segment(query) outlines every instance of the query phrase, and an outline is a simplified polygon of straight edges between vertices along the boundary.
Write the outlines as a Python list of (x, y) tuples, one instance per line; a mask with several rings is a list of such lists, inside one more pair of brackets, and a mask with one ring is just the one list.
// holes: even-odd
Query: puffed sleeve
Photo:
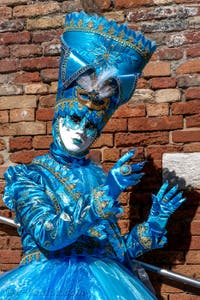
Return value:
[[(28, 169), (27, 165), (22, 165), (20, 166), (10, 167), (5, 174), (5, 178), (7, 183), (5, 188), (4, 201), (7, 206), (15, 211), (16, 217), (16, 221), (19, 222), (25, 232), (31, 235), (37, 244), (44, 249), (51, 251), (57, 250), (67, 246), (77, 240), (77, 238), (85, 233), (96, 224), (98, 217), (93, 211), (92, 205), (89, 205), (93, 202), (92, 195), (88, 195), (86, 198), (82, 197), (78, 200), (73, 210), (73, 214), (69, 209), (69, 206), (64, 207), (59, 213), (56, 210), (55, 206), (45, 190), (44, 179), (40, 174), (33, 170)], [(88, 197), (91, 197), (88, 202)]]
[(134, 258), (143, 254), (153, 249), (160, 248), (161, 248), (166, 244), (167, 240), (166, 236), (165, 238), (166, 231), (162, 233), (153, 230), (148, 222), (144, 222), (144, 223), (136, 225), (131, 231), (130, 233), (125, 236), (126, 248), (132, 258)]

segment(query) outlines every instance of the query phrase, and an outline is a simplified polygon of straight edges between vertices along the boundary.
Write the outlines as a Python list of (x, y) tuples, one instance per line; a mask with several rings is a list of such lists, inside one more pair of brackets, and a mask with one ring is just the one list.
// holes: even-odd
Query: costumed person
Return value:
[(117, 197), (126, 189), (138, 183), (143, 175), (142, 170), (144, 162), (131, 164), (130, 160), (134, 154), (134, 149), (120, 158), (107, 174), (97, 165), (87, 157), (90, 146), (99, 135), (106, 123), (118, 107), (128, 101), (133, 93), (139, 76), (155, 49), (155, 44), (141, 34), (128, 29), (126, 25), (119, 25), (102, 17), (82, 12), (67, 14), (63, 34), (61, 38), (62, 48), (58, 87), (53, 124), (53, 141), (48, 154), (35, 158), (31, 164), (9, 167), (5, 174), (6, 184), (4, 198), (5, 204), (15, 212), (23, 247), (24, 254), (19, 267), (0, 276), (0, 299), (25, 300), (40, 299), (113, 300), (150, 300), (156, 298), (130, 270), (128, 261), (150, 250), (163, 247), (166, 242), (166, 224), (170, 216), (180, 205), (185, 200), (176, 186), (170, 189), (166, 181), (157, 194), (152, 196), (153, 202), (148, 219), (144, 222), (135, 226), (127, 235), (121, 236), (117, 223), (117, 216), (123, 212)]

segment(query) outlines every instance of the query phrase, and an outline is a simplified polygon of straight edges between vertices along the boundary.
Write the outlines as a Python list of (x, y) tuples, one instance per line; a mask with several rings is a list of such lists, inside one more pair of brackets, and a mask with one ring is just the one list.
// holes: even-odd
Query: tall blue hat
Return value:
[[(61, 37), (61, 56), (59, 74), (58, 90), (56, 100), (55, 117), (59, 116), (64, 117), (68, 114), (80, 113), (79, 115), (88, 113), (93, 119), (98, 126), (99, 132), (103, 128), (105, 124), (117, 108), (128, 101), (134, 92), (138, 78), (156, 48), (155, 43), (147, 39), (141, 34), (129, 29), (125, 24), (119, 25), (113, 21), (109, 21), (105, 18), (94, 15), (89, 15), (83, 12), (78, 13), (67, 14), (65, 22), (63, 35)], [(106, 87), (105, 82), (109, 85), (110, 89)], [(102, 77), (104, 81), (102, 84)]]

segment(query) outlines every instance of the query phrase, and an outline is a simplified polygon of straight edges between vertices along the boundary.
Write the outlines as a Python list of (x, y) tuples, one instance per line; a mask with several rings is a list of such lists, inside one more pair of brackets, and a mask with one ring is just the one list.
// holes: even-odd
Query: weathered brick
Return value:
[(176, 86), (176, 78), (164, 77), (159, 78), (159, 77), (157, 78), (152, 78), (150, 81), (150, 86), (152, 89), (156, 89), (171, 88), (175, 88)]
[(169, 141), (169, 133), (165, 132), (154, 132), (150, 133), (116, 133), (115, 138), (115, 146), (120, 147), (127, 147), (144, 146), (154, 144), (167, 144)]
[(0, 261), (3, 261), (5, 263), (19, 263), (21, 259), (21, 252), (17, 250), (10, 250), (6, 249), (8, 250), (1, 250), (0, 253)]
[(175, 0), (175, 3), (179, 3), (177, 4), (184, 3), (195, 3), (195, 5), (198, 1), (199, 3), (199, 0), (195, 1), (196, 0)]
[(9, 143), (9, 147), (10, 151), (14, 152), (15, 151), (24, 150), (28, 150), (32, 149), (32, 137), (30, 136), (26, 136), (28, 137), (22, 137), (10, 138)]
[(200, 55), (200, 46), (193, 46), (195, 47), (191, 47), (187, 49), (186, 53), (187, 57), (192, 58), (199, 57)]
[(187, 16), (193, 16), (198, 13), (198, 8), (193, 7), (175, 6), (161, 6), (160, 4), (167, 4), (172, 1), (160, 1), (156, 1), (154, 0), (154, 3), (160, 5), (159, 7), (150, 7), (152, 8), (143, 7), (138, 10), (139, 9), (134, 9), (129, 12), (127, 16), (128, 21), (131, 22), (145, 21), (152, 20), (170, 19), (171, 18), (182, 19), (186, 17)]
[(12, 83), (29, 83), (38, 82), (40, 80), (40, 76), (39, 72), (27, 72), (22, 71), (15, 73), (15, 75), (12, 81), (14, 82)]
[(200, 235), (200, 220), (195, 220), (191, 222), (190, 225), (190, 231), (192, 235)]
[(14, 7), (13, 12), (13, 16), (16, 17), (29, 17), (33, 16), (46, 15), (46, 14), (58, 12), (60, 8), (59, 4), (55, 2), (49, 2), (48, 5), (44, 4), (35, 4), (23, 5)]
[(172, 132), (172, 138), (173, 142), (181, 143), (194, 142), (200, 142), (200, 130), (183, 130), (181, 131), (176, 131)]
[(51, 121), (53, 118), (54, 113), (54, 109), (48, 108), (42, 108), (38, 110), (37, 109), (36, 115), (36, 119), (39, 121)]
[(29, 57), (37, 55), (41, 55), (42, 53), (42, 47), (38, 45), (30, 44), (28, 45), (24, 45), (23, 47), (20, 45), (11, 46), (10, 48), (10, 52), (12, 56), (17, 57)]
[(47, 84), (41, 83), (34, 83), (30, 84), (26, 84), (24, 87), (24, 90), (26, 94), (47, 94), (49, 90), (49, 86)]
[(181, 87), (186, 88), (184, 87), (199, 86), (200, 84), (200, 76), (197, 74), (191, 74), (193, 75), (188, 75), (178, 76), (177, 81), (179, 87)]
[(23, 163), (27, 164), (31, 163), (34, 158), (38, 156), (43, 155), (47, 153), (47, 151), (43, 150), (39, 150), (37, 151), (25, 151), (17, 152), (10, 154), (10, 161), (14, 163), (19, 163), (19, 164)]
[(186, 262), (192, 264), (200, 264), (200, 251), (191, 250), (187, 252), (186, 257)]
[(32, 33), (32, 42), (35, 43), (41, 43), (45, 42), (52, 41), (55, 39), (59, 39), (61, 34), (62, 34), (62, 29), (59, 29), (55, 30), (46, 30), (40, 31), (36, 32), (38, 31)]
[(58, 83), (59, 82), (51, 82), (50, 93), (57, 93)]
[(42, 96), (39, 98), (39, 106), (43, 108), (45, 108), (54, 107), (55, 103), (55, 95), (53, 94), (54, 95), (48, 94), (50, 95)]
[(106, 161), (116, 162), (119, 158), (120, 157), (120, 153), (119, 149), (113, 148), (115, 149), (104, 149), (103, 152), (103, 160)]
[(28, 19), (27, 22), (27, 28), (28, 30), (45, 29), (50, 29), (63, 27), (64, 21), (64, 17), (62, 16), (56, 16), (54, 17), (46, 17), (34, 19)]
[(10, 122), (14, 122), (27, 121), (34, 121), (35, 116), (34, 111), (35, 113), (35, 110), (31, 108), (28, 108), (24, 109), (14, 109), (10, 111)]
[(6, 148), (6, 144), (4, 140), (2, 139), (0, 139), (0, 151), (7, 149)]
[(161, 61), (162, 60), (178, 60), (182, 58), (183, 56), (183, 50), (181, 49), (176, 49), (170, 48), (172, 49), (168, 48), (170, 49), (162, 49), (157, 53), (159, 54), (157, 54)]
[(0, 154), (0, 165), (4, 164), (4, 158), (2, 154)]
[(8, 237), (1, 237), (0, 235), (0, 249), (2, 250), (3, 249), (7, 249), (8, 248), (8, 244), (9, 240)]
[(20, 96), (14, 96), (0, 97), (0, 105), (1, 109), (5, 109), (26, 108), (35, 108), (37, 105), (37, 100), (36, 96), (32, 95), (28, 96), (29, 95), (24, 95)]
[(58, 70), (57, 68), (55, 69), (45, 69), (41, 70), (41, 77), (43, 81), (48, 83), (53, 81), (57, 81), (58, 79)]
[(92, 146), (94, 148), (99, 148), (104, 146), (111, 147), (113, 146), (113, 134), (105, 133), (103, 133), (94, 143)]
[(174, 2), (174, 0), (154, 0), (154, 4), (159, 5), (161, 5), (170, 4)]
[(189, 26), (188, 26), (190, 29), (197, 30), (200, 28), (200, 16), (195, 16), (193, 17), (188, 20)]
[(52, 136), (35, 136), (33, 139), (33, 145), (34, 149), (49, 149), (50, 145), (52, 142), (53, 141)]
[(186, 117), (186, 126), (187, 128), (192, 127), (200, 127), (200, 114), (195, 114), (197, 115), (191, 115), (193, 116)]
[(151, 5), (153, 4), (153, 0), (127, 0), (129, 1), (125, 0), (116, 0), (115, 3), (115, 7), (119, 9), (124, 8), (140, 7), (143, 6), (147, 5)]
[(0, 123), (7, 123), (9, 119), (8, 111), (0, 111)]
[(146, 156), (151, 158), (155, 160), (161, 160), (164, 153), (181, 152), (182, 148), (182, 146), (174, 146), (168, 145), (170, 146), (164, 145), (166, 146), (161, 146), (157, 145), (159, 146), (148, 146), (146, 149)]
[(125, 119), (114, 118), (110, 119), (104, 128), (103, 132), (111, 132), (122, 131), (126, 131), (127, 129), (127, 120)]
[(168, 47), (172, 47), (174, 48), (179, 47), (186, 44), (194, 44), (199, 42), (200, 40), (200, 38), (198, 32), (188, 32), (190, 33), (185, 33), (173, 34), (167, 38), (166, 43)]
[(0, 72), (5, 73), (10, 72), (17, 71), (19, 67), (19, 61), (16, 59), (5, 59), (3, 63), (1, 64), (0, 65)]
[(200, 72), (200, 61), (198, 60), (194, 60), (192, 61), (188, 61), (181, 64), (179, 66), (176, 70), (176, 73), (179, 74), (185, 74), (196, 73)]
[(166, 62), (149, 62), (151, 63), (147, 64), (143, 71), (144, 78), (145, 77), (149, 77), (170, 76), (171, 74), (171, 68), (170, 63)]
[(113, 11), (105, 13), (104, 12), (105, 17), (109, 20), (113, 20), (117, 22), (121, 23), (125, 22), (125, 16), (123, 11)]
[(81, 4), (80, 0), (75, 0), (73, 1), (64, 1), (62, 4), (62, 12), (67, 13), (71, 12), (78, 11), (82, 10), (83, 8)]
[(170, 116), (162, 116), (164, 117), (150, 118), (133, 118), (128, 120), (128, 130), (131, 131), (154, 131), (169, 130), (178, 129), (183, 127), (183, 118), (180, 116), (176, 117)]
[(27, 0), (1, 0), (1, 5), (5, 4), (8, 5), (12, 5), (23, 4), (27, 4)]
[(188, 143), (190, 144), (185, 144), (183, 148), (184, 152), (187, 152), (185, 153), (190, 152), (200, 152), (200, 143)]
[(177, 103), (173, 103), (171, 107), (172, 113), (173, 114), (196, 114), (199, 110), (200, 112), (200, 101), (198, 100), (194, 100), (190, 101)]
[(197, 295), (193, 295), (186, 293), (178, 293), (176, 294), (170, 294), (169, 296), (169, 300), (181, 300), (179, 299), (184, 300), (198, 300), (199, 298), (199, 296)]
[(175, 102), (180, 101), (181, 95), (180, 90), (178, 89), (160, 89), (162, 90), (157, 90), (155, 93), (155, 100), (157, 103), (170, 102)]
[(12, 236), (12, 238), (10, 240), (9, 245), (10, 249), (14, 250), (18, 250), (17, 249), (21, 250), (22, 248), (21, 238), (19, 237)]
[(200, 97), (200, 88), (198, 87), (191, 87), (190, 89), (189, 87), (185, 93), (186, 100), (187, 99), (199, 99)]
[(21, 67), (25, 70), (35, 70), (48, 68), (50, 67), (55, 68), (59, 66), (59, 58), (57, 57), (40, 57), (38, 58), (32, 58), (22, 59), (21, 62)]
[(60, 55), (61, 49), (60, 41), (53, 41), (51, 42), (43, 43), (43, 49), (44, 55)]
[[(0, 182), (0, 194), (2, 194), (4, 190), (5, 186), (5, 182), (1, 181)], [(3, 212), (2, 211), (2, 213), (3, 213)]]
[(9, 56), (9, 47), (3, 45), (1, 46), (0, 47), (0, 58), (4, 58)]
[(145, 105), (143, 104), (137, 104), (130, 103), (123, 105), (114, 113), (113, 117), (125, 118), (128, 117), (142, 117), (146, 115), (145, 109)]
[(10, 84), (2, 84), (4, 85), (0, 85), (0, 96), (3, 96), (8, 95), (6, 96), (13, 95), (19, 95), (23, 93), (23, 91), (22, 86), (18, 85)]
[(25, 21), (19, 20), (15, 20), (9, 19), (11, 20), (0, 20), (0, 32), (14, 32), (21, 31), (23, 30), (25, 25), (24, 22)]
[(147, 113), (148, 117), (164, 116), (169, 114), (169, 104), (167, 103), (157, 103), (153, 104), (149, 103), (151, 104), (147, 104), (146, 110), (147, 108)]
[(46, 134), (46, 125), (42, 122), (21, 122), (19, 123), (3, 124), (1, 127), (1, 134), (2, 136), (6, 136), (15, 135), (15, 136), (20, 135), (18, 136), (25, 135), (33, 135)]
[(31, 36), (30, 32), (18, 32), (14, 33), (4, 33), (0, 35), (0, 44), (22, 44), (30, 42)]
[(52, 121), (48, 121), (50, 122), (47, 122), (47, 135), (51, 135), (52, 133)]
[(170, 19), (155, 21), (155, 20), (151, 22), (145, 22), (140, 25), (141, 30), (143, 33), (162, 32), (160, 33), (167, 32), (182, 31), (186, 29), (187, 29), (188, 23), (187, 19), (177, 19), (179, 18), (173, 19), (174, 18)]
[(152, 101), (154, 98), (154, 92), (152, 90), (148, 89), (136, 89), (133, 95), (129, 101), (131, 103), (143, 101), (142, 102)]
[(148, 80), (147, 80), (144, 78), (139, 78), (136, 86), (136, 89), (148, 89), (149, 88), (149, 84)]

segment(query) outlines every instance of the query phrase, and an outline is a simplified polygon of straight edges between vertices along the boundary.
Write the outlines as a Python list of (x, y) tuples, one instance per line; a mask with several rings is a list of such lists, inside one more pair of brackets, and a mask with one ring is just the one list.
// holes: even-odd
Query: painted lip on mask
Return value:
[(75, 145), (81, 145), (82, 144), (82, 140), (81, 140), (77, 138), (73, 138), (72, 140)]

